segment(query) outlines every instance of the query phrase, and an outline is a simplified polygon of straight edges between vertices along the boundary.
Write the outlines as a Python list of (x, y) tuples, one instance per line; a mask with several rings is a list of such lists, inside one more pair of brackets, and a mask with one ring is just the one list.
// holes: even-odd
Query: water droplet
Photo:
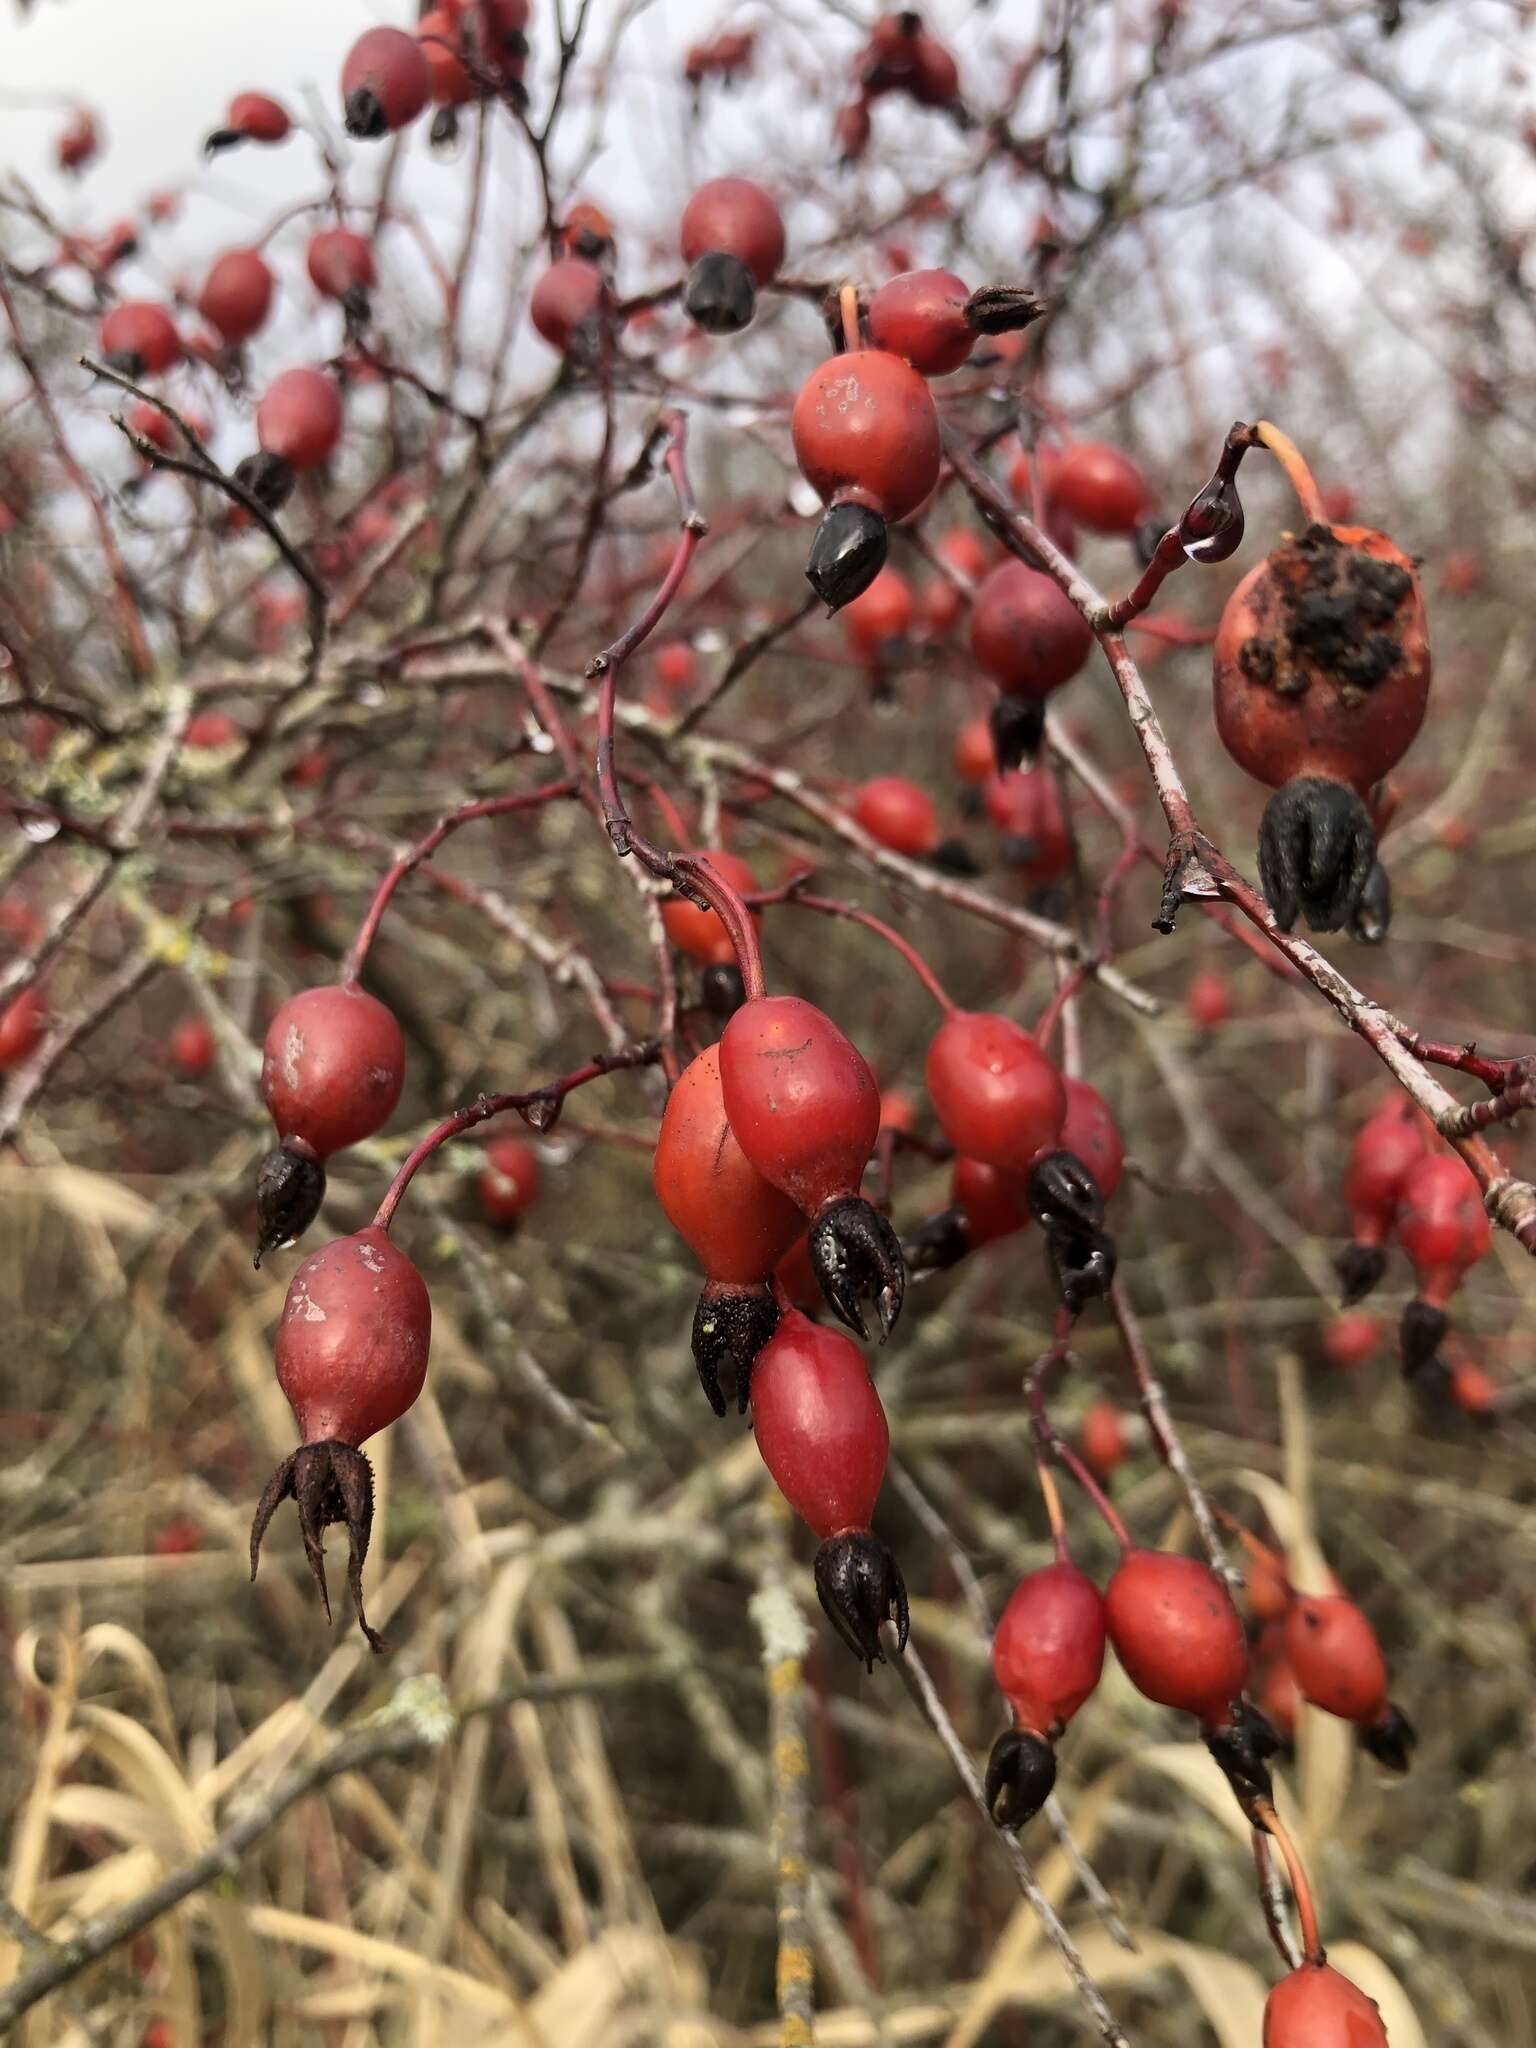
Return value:
[(61, 828), (58, 821), (52, 818), (25, 818), (21, 824), (21, 829), (25, 837), (34, 844), (41, 845), (49, 842), (58, 835)]

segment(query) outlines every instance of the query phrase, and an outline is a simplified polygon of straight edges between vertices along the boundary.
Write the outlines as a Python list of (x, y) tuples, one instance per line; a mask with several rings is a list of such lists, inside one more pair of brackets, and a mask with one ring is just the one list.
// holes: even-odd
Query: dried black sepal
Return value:
[(133, 382), (141, 382), (146, 372), (146, 365), (142, 356), (135, 350), (116, 350), (105, 355), (102, 359), (105, 365)]
[(266, 1253), (295, 1242), (312, 1223), (320, 1210), (326, 1191), (326, 1177), (323, 1164), (313, 1153), (286, 1143), (265, 1154), (258, 1167), (256, 1189), (258, 1234), (253, 1263), (259, 1269)]
[(263, 450), (244, 458), (233, 471), (234, 479), (267, 510), (275, 513), (287, 502), (295, 484), (295, 473), (286, 458)]
[(941, 872), (961, 878), (971, 878), (983, 872), (983, 865), (968, 845), (957, 837), (949, 837), (940, 842), (929, 857), (930, 864)]
[(849, 1530), (825, 1539), (818, 1549), (814, 1566), (815, 1587), (826, 1615), (843, 1642), (871, 1673), (875, 1661), (886, 1661), (879, 1633), (884, 1623), (892, 1621), (897, 1631), (899, 1649), (905, 1651), (909, 1630), (908, 1598), (899, 1566), (891, 1550), (869, 1530)]
[(960, 1207), (950, 1207), (927, 1218), (910, 1237), (904, 1247), (905, 1264), (910, 1274), (946, 1270), (960, 1262), (973, 1248), (966, 1217)]
[(380, 139), (389, 132), (388, 122), (383, 106), (375, 93), (367, 87), (359, 87), (347, 96), (344, 107), (344, 125), (347, 133), (356, 139)]
[(1400, 1352), (1404, 1376), (1411, 1378), (1434, 1360), (1449, 1329), (1449, 1321), (1443, 1311), (1419, 1297), (1414, 1297), (1404, 1306), (1399, 1327)]
[(1353, 1306), (1367, 1297), (1380, 1282), (1386, 1270), (1387, 1256), (1384, 1248), (1351, 1240), (1344, 1245), (1335, 1256), (1334, 1267), (1340, 1281), (1342, 1306)]
[(1038, 1814), (1053, 1790), (1057, 1773), (1055, 1749), (1039, 1734), (1014, 1728), (1006, 1731), (996, 1739), (989, 1757), (984, 1784), (987, 1809), (996, 1827), (1017, 1830)]
[(1033, 323), (1048, 310), (1047, 303), (1031, 291), (1020, 287), (989, 286), (980, 288), (971, 294), (963, 309), (963, 317), (967, 325), (980, 334), (993, 335), (1019, 330)]
[(1392, 914), (1392, 896), (1390, 880), (1386, 869), (1378, 858), (1374, 864), (1358, 902), (1349, 920), (1350, 935), (1361, 944), (1375, 945), (1383, 943), (1388, 936)]
[(749, 1288), (712, 1283), (703, 1288), (692, 1323), (692, 1353), (703, 1391), (716, 1415), (723, 1418), (728, 1408), (720, 1383), (720, 1368), (728, 1364), (732, 1373), (739, 1414), (748, 1408), (751, 1369), (760, 1350), (777, 1328), (781, 1312), (767, 1287)]
[(691, 268), (683, 296), (684, 309), (699, 328), (715, 336), (738, 333), (749, 325), (755, 313), (756, 290), (752, 274), (738, 256), (727, 252), (711, 251), (698, 258)]
[(852, 501), (830, 506), (819, 521), (807, 559), (806, 576), (818, 596), (828, 607), (830, 615), (865, 592), (883, 566), (888, 552), (888, 530), (885, 520), (871, 508)]
[(1414, 1726), (1394, 1703), (1388, 1702), (1377, 1722), (1359, 1730), (1360, 1745), (1377, 1761), (1395, 1772), (1404, 1773), (1410, 1768), (1412, 1753), (1418, 1738)]
[(331, 1609), (324, 1565), (323, 1533), (331, 1524), (345, 1524), (349, 1536), (348, 1585), (359, 1624), (375, 1654), (385, 1651), (385, 1641), (368, 1623), (363, 1605), (362, 1572), (370, 1540), (374, 1500), (372, 1466), (360, 1450), (337, 1439), (303, 1445), (281, 1464), (267, 1484), (256, 1509), (250, 1536), (251, 1578), (256, 1578), (262, 1541), (276, 1507), (290, 1494), (297, 1503), (307, 1561), (316, 1583), (328, 1624)]
[(1204, 1730), (1206, 1747), (1225, 1775), (1245, 1815), (1255, 1826), (1262, 1826), (1258, 1805), (1273, 1806), (1274, 1794), (1268, 1761), (1281, 1750), (1281, 1739), (1269, 1720), (1246, 1699), (1241, 1697), (1231, 1703), (1227, 1722)]
[(1268, 802), (1261, 822), (1258, 847), (1260, 882), (1280, 929), (1290, 931), (1300, 910), (1313, 932), (1331, 932), (1345, 928), (1353, 920), (1376, 863), (1376, 835), (1363, 799), (1345, 784), (1320, 777), (1302, 777), (1284, 785)]
[(443, 106), (436, 111), (429, 130), (429, 144), (436, 149), (447, 149), (456, 144), (459, 138), (460, 128), (458, 109), (454, 106)]
[(808, 1234), (808, 1257), (825, 1299), (841, 1321), (864, 1340), (869, 1334), (860, 1305), (862, 1298), (874, 1302), (884, 1341), (896, 1323), (904, 1298), (906, 1274), (900, 1242), (888, 1219), (861, 1196), (854, 1195), (830, 1203), (819, 1213)]
[(1101, 1229), (1087, 1232), (1057, 1233), (1047, 1232), (1045, 1236), (1047, 1266), (1063, 1306), (1074, 1316), (1090, 1301), (1106, 1295), (1113, 1281), (1117, 1263), (1117, 1249), (1114, 1239)]
[(1068, 1149), (1058, 1149), (1039, 1155), (1031, 1165), (1025, 1181), (1025, 1196), (1031, 1212), (1046, 1231), (1064, 1235), (1088, 1235), (1104, 1222), (1105, 1204), (1096, 1180), (1084, 1162)]
[(1044, 705), (1038, 700), (1004, 695), (992, 705), (988, 720), (998, 772), (1005, 774), (1033, 760), (1039, 749), (1044, 731)]

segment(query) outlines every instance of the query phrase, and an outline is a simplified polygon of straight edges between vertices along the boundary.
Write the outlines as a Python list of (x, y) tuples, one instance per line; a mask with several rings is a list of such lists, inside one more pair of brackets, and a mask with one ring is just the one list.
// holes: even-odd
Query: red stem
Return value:
[(532, 791), (479, 800), (441, 818), (436, 826), (392, 866), (381, 880), (343, 967), (342, 985), (357, 983), (387, 906), (402, 879), (422, 864), (453, 831), (474, 820), (533, 808), (549, 801), (577, 794), (576, 785), (568, 779)]
[(871, 913), (851, 904), (810, 894), (791, 882), (779, 890), (756, 892), (747, 900), (752, 909), (780, 904), (803, 907), (818, 913), (852, 921), (881, 938), (901, 956), (946, 1014), (953, 1014), (956, 1006), (931, 967), (913, 945), (893, 928)]
[[(459, 1110), (421, 1139), (399, 1168), (376, 1213), (372, 1227), (388, 1231), (404, 1193), (421, 1165), (443, 1144), (491, 1118), (514, 1109), (537, 1131), (550, 1130), (567, 1095), (577, 1088), (614, 1071), (653, 1064), (659, 1059), (659, 1046), (650, 1042), (605, 1055), (598, 1055), (573, 1072), (534, 1090), (485, 1096)], [(527, 1115), (536, 1105), (541, 1113), (537, 1116)]]

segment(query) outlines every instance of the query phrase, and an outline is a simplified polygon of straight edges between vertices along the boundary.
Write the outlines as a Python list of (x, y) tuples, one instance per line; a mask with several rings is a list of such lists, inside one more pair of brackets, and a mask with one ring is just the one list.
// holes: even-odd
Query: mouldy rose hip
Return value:
[(1385, 536), (1370, 529), (1317, 523), (1286, 541), (1245, 577), (1224, 608), (1214, 654), (1214, 703), (1218, 735), (1239, 767), (1277, 792), (1266, 807), (1259, 840), (1259, 875), (1276, 921), (1288, 931), (1300, 912), (1315, 932), (1342, 930), (1356, 917), (1376, 864), (1376, 836), (1365, 799), (1407, 751), (1422, 724), (1430, 683), (1430, 656), (1423, 603), (1414, 566)]
[(381, 1228), (371, 1227), (322, 1247), (297, 1269), (288, 1289), (276, 1341), (276, 1375), (299, 1425), (303, 1442), (270, 1479), (256, 1510), (250, 1541), (251, 1575), (256, 1578), (263, 1536), (279, 1503), (290, 1494), (297, 1502), (305, 1551), (328, 1621), (331, 1613), (323, 1560), (323, 1531), (333, 1523), (345, 1522), (349, 1536), (348, 1583), (360, 1627), (376, 1653), (385, 1647), (364, 1613), (361, 1576), (372, 1528), (373, 1473), (359, 1446), (408, 1411), (424, 1384), (430, 1346), (431, 1310), (427, 1288), (413, 1265)]

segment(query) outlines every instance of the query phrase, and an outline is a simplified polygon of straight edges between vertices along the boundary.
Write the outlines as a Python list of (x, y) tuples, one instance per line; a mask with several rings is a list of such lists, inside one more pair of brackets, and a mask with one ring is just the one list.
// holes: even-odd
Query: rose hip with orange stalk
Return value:
[(1214, 705), (1219, 736), (1238, 766), (1277, 792), (1267, 805), (1259, 836), (1260, 880), (1279, 927), (1289, 931), (1300, 912), (1314, 931), (1336, 931), (1353, 923), (1376, 865), (1376, 836), (1366, 804), (1372, 788), (1401, 760), (1422, 724), (1430, 683), (1430, 656), (1422, 597), (1414, 565), (1389, 539), (1372, 529), (1328, 523), (1311, 476), (1286, 437), (1263, 421), (1254, 434), (1282, 460), (1309, 522), (1303, 533), (1287, 539), (1241, 582), (1225, 606), (1214, 654)]
[(868, 306), (867, 329), (874, 345), (902, 358), (927, 378), (950, 374), (965, 362), (979, 337), (1024, 328), (1044, 311), (1043, 303), (1028, 291), (991, 287), (973, 293), (953, 271), (937, 269), (904, 272), (890, 279), (875, 292)]
[(858, 346), (856, 318), (844, 303), (851, 347), (813, 370), (796, 398), (791, 421), (793, 446), (802, 473), (828, 506), (817, 529), (807, 561), (806, 576), (819, 596), (835, 611), (866, 590), (886, 560), (889, 523), (917, 510), (937, 482), (942, 451), (937, 414), (925, 380), (898, 356)]
[(882, 1405), (858, 1346), (840, 1332), (818, 1327), (794, 1308), (786, 1308), (752, 1368), (753, 1429), (763, 1461), (782, 1495), (821, 1540), (815, 1562), (815, 1583), (822, 1607), (843, 1642), (870, 1669), (885, 1657), (879, 1634), (884, 1623), (893, 1623), (902, 1650), (908, 1635), (908, 1603), (902, 1575), (893, 1554), (869, 1527), (889, 1456), (889, 1433)]
[(764, 1178), (746, 1157), (727, 1120), (720, 1078), (720, 1048), (712, 1045), (699, 1054), (684, 1071), (668, 1097), (653, 1160), (653, 1184), (664, 1212), (697, 1257), (707, 1277), (695, 1314), (691, 1347), (703, 1389), (717, 1415), (727, 1412), (719, 1372), (725, 1362), (732, 1368), (739, 1410), (746, 1412), (753, 1361), (778, 1323), (779, 1310), (770, 1285), (775, 1269), (803, 1233), (804, 1219), (795, 1202)]

